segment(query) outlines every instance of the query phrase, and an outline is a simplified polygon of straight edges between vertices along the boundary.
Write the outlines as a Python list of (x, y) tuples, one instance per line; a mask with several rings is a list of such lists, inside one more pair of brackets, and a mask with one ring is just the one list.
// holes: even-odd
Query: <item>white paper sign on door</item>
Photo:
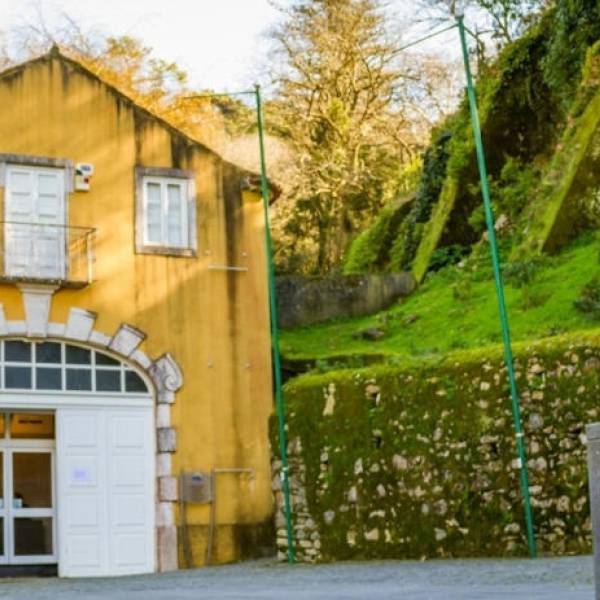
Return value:
[(92, 476), (91, 469), (86, 466), (76, 466), (71, 468), (70, 477), (70, 485), (88, 485), (92, 483)]

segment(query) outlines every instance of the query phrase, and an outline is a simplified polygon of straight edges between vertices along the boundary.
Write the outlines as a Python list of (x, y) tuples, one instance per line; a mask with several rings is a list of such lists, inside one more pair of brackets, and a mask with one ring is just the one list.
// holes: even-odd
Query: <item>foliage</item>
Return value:
[(600, 320), (600, 275), (595, 275), (583, 288), (580, 295), (573, 303), (574, 308), (591, 320)]
[(410, 205), (404, 201), (393, 205), (383, 208), (372, 225), (357, 236), (351, 245), (344, 261), (343, 274), (347, 275), (381, 271), (385, 269), (389, 263), (389, 252), (391, 245), (398, 234), (398, 230)]
[(525, 165), (517, 159), (510, 157), (503, 166), (500, 175), (499, 181), (494, 181), (491, 187), (492, 196), (497, 202), (499, 211), (505, 213), (512, 219), (516, 219), (521, 213), (524, 207), (530, 202), (535, 191), (535, 187), (539, 180), (539, 174), (533, 166), (529, 165)]
[[(461, 4), (465, 13), (465, 19), (469, 25), (470, 35), (475, 38), (479, 62), (484, 62), (488, 57), (486, 50), (486, 41), (490, 38), (494, 41), (497, 49), (513, 41), (522, 35), (526, 28), (530, 26), (548, 4), (547, 0), (465, 0)], [(458, 6), (457, 0), (422, 0), (422, 4), (435, 10), (430, 19), (435, 23), (440, 18), (446, 18), (453, 15)]]
[[(557, 145), (565, 129), (589, 103), (597, 86), (598, 50), (594, 45), (599, 36), (600, 21), (596, 16), (596, 9), (583, 0), (560, 0), (556, 6), (545, 11), (521, 37), (505, 46), (495, 61), (480, 68), (477, 84), (481, 123), (496, 216), (505, 223), (500, 235), (511, 239), (515, 246), (530, 245), (532, 229), (548, 228), (538, 221), (553, 219), (555, 202), (545, 210), (534, 210), (534, 206), (554, 197), (549, 184), (559, 189), (568, 175), (550, 160), (554, 154), (578, 155), (582, 140), (565, 139)], [(477, 244), (486, 226), (480, 197), (479, 176), (469, 120), (468, 105), (464, 102), (456, 116), (452, 138), (448, 146), (447, 177), (433, 206), (432, 218), (420, 228), (421, 241), (412, 264), (416, 278), (421, 281), (427, 270), (432, 253), (440, 246)], [(560, 216), (560, 227), (572, 225), (570, 235), (557, 234), (555, 247), (559, 247), (585, 229), (582, 216), (595, 206), (595, 195), (589, 203), (586, 192), (584, 205)], [(574, 46), (564, 53), (570, 60), (551, 58), (563, 44)], [(576, 183), (587, 181), (586, 177), (577, 177)], [(589, 166), (587, 173), (596, 172), (597, 168)], [(597, 223), (595, 212), (588, 221)], [(591, 123), (593, 115), (586, 119)]]
[(466, 301), (472, 298), (474, 292), (473, 289), (473, 283), (471, 279), (465, 278), (459, 278), (456, 282), (452, 284), (452, 290), (453, 298), (458, 301)]
[(458, 263), (470, 253), (470, 247), (457, 244), (453, 244), (451, 245), (436, 249), (433, 253), (430, 260), (430, 271), (434, 272), (444, 268)]
[(422, 226), (430, 219), (432, 208), (439, 196), (446, 174), (446, 166), (449, 155), (447, 149), (450, 140), (452, 124), (450, 120), (439, 134), (438, 132), (424, 155), (422, 172), (411, 210), (398, 232), (390, 252), (390, 261), (393, 268), (405, 270), (409, 268), (420, 240), (422, 231)]
[(352, 242), (343, 263), (343, 273), (347, 275), (352, 274), (394, 270), (395, 264), (391, 256), (394, 241), (399, 237), (402, 224), (415, 199), (411, 196), (420, 181), (423, 163), (421, 157), (416, 157), (405, 165), (399, 191), (403, 193), (404, 197), (383, 208), (370, 226), (359, 234)]
[[(294, 202), (282, 232), (291, 240), (314, 240), (314, 261), (306, 269), (324, 274), (338, 266), (354, 236), (388, 203), (396, 197), (402, 185), (403, 164), (413, 161), (437, 108), (427, 100), (432, 96), (427, 77), (418, 60), (406, 60), (400, 50), (398, 38), (390, 35), (381, 0), (296, 0), (283, 9), (283, 23), (272, 33), (280, 66), (275, 76), (275, 100), (272, 104), (272, 117), (280, 134), (292, 148), (297, 167), (287, 182), (289, 194)], [(424, 112), (423, 105), (434, 107)]]
[(571, 109), (572, 116), (576, 118), (580, 116), (600, 89), (600, 40), (588, 48), (586, 54), (586, 58), (582, 70), (581, 83)]
[[(512, 224), (520, 217), (522, 210), (532, 201), (540, 177), (536, 168), (530, 165), (523, 165), (519, 159), (509, 157), (503, 166), (498, 179), (490, 178), (490, 191), (496, 219), (502, 216), (507, 221), (505, 226)], [(485, 230), (486, 224), (483, 203), (479, 203), (473, 211), (468, 221), (473, 230), (480, 234)], [(482, 190), (479, 183), (470, 191), (474, 195), (480, 195)]]
[(508, 43), (519, 37), (531, 23), (533, 18), (547, 3), (543, 0), (475, 0), (475, 4), (485, 10), (489, 16), (494, 38), (502, 43)]
[(533, 201), (524, 212), (521, 220), (519, 236), (515, 241), (512, 255), (533, 254), (542, 251), (555, 252), (583, 232), (597, 227), (599, 213), (598, 190), (600, 186), (599, 172), (600, 124), (600, 94), (598, 92), (586, 101), (586, 107), (581, 114), (571, 120), (560, 141), (555, 154), (545, 168), (539, 189)]
[(377, 2), (369, 0), (318, 0), (310, 1), (300, 0), (285, 11), (285, 22), (274, 33), (274, 39), (286, 66), (277, 81), (279, 127), (294, 148), (300, 166), (293, 193), (297, 198), (293, 222), (294, 234), (316, 236), (318, 249), (316, 269), (320, 272), (328, 272), (339, 260), (351, 235), (364, 217), (380, 208), (387, 179), (394, 160), (401, 160), (402, 152), (412, 152), (402, 115), (395, 114), (392, 104), (394, 89), (399, 83), (399, 74), (393, 63), (395, 48), (386, 40), (385, 21)]
[(529, 285), (533, 283), (543, 270), (543, 268), (550, 262), (544, 257), (535, 256), (537, 257), (526, 258), (522, 260), (510, 262), (505, 264), (503, 269), (503, 273), (506, 281), (516, 288), (521, 288)]
[(600, 9), (597, 0), (558, 0), (556, 4), (556, 16), (554, 20), (546, 56), (543, 65), (543, 72), (545, 80), (553, 93), (560, 98), (566, 110), (575, 96), (582, 73), (582, 67), (589, 47), (600, 39)]

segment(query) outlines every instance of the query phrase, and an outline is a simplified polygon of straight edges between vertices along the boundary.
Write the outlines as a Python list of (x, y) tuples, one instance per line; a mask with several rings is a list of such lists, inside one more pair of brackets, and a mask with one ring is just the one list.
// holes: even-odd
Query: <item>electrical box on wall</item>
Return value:
[(197, 471), (195, 472), (183, 472), (181, 475), (180, 486), (181, 484), (181, 500), (185, 502), (204, 504), (212, 502), (212, 477), (208, 474)]
[(94, 173), (94, 168), (92, 164), (88, 163), (78, 163), (75, 168), (75, 191), (90, 191), (91, 179)]

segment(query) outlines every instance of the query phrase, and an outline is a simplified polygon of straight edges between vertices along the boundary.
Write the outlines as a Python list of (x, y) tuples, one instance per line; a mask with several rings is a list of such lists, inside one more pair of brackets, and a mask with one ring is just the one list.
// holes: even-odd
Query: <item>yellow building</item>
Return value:
[(16, 565), (57, 565), (60, 576), (86, 576), (138, 573), (204, 564), (208, 552), (217, 563), (249, 556), (270, 537), (272, 506), (267, 425), (272, 396), (267, 282), (262, 209), (251, 176), (139, 106), (55, 48), (50, 53), (0, 74), (0, 200), (4, 217), (0, 239), (0, 569)]

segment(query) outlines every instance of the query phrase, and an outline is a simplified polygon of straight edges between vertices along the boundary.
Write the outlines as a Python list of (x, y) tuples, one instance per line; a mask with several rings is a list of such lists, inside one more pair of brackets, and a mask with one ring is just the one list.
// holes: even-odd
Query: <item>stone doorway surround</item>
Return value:
[(171, 426), (171, 407), (175, 401), (175, 394), (183, 385), (182, 371), (173, 357), (167, 352), (155, 359), (150, 358), (137, 347), (147, 338), (145, 333), (124, 322), (112, 335), (94, 329), (97, 313), (75, 307), (71, 307), (66, 323), (49, 322), (51, 298), (57, 287), (40, 284), (20, 284), (19, 288), (23, 296), (26, 317), (24, 321), (6, 319), (4, 307), (0, 302), (0, 338), (50, 339), (73, 342), (110, 352), (120, 359), (130, 364), (147, 377), (147, 381), (153, 383), (155, 404), (156, 450), (156, 568), (161, 572), (176, 570), (178, 566), (177, 530), (174, 517), (174, 510), (178, 497), (178, 483), (172, 469), (172, 455), (177, 449), (176, 429)]

